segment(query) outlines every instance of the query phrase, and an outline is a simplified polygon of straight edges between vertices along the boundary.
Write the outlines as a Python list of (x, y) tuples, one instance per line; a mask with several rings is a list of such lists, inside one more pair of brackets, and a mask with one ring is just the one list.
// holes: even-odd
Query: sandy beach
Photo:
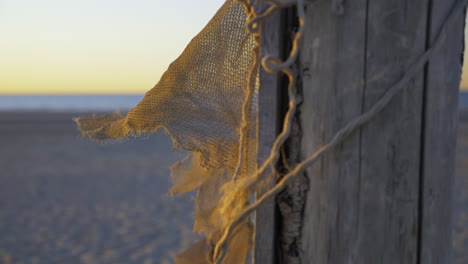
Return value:
[(97, 144), (79, 136), (72, 118), (84, 113), (43, 113), (23, 112), (19, 113), (0, 113), (0, 263), (6, 264), (35, 263), (162, 263), (171, 261), (171, 255), (192, 242), (195, 237), (190, 233), (192, 222), (192, 203), (189, 197), (175, 198), (168, 195), (170, 184), (168, 167), (182, 157), (171, 150), (171, 141), (167, 136), (155, 135), (146, 139), (129, 140), (118, 144)]
[[(97, 144), (79, 136), (72, 118), (84, 113), (22, 112), (0, 112), (0, 263), (45, 263), (172, 263), (171, 255), (195, 240), (191, 231), (192, 203), (190, 195), (179, 198), (169, 197), (170, 180), (168, 167), (183, 156), (172, 151), (170, 139), (163, 135), (154, 135), (148, 138), (129, 140), (119, 144)], [(468, 109), (460, 115), (460, 130), (458, 142), (457, 170), (454, 215), (455, 220), (453, 245), (456, 264), (468, 263)]]

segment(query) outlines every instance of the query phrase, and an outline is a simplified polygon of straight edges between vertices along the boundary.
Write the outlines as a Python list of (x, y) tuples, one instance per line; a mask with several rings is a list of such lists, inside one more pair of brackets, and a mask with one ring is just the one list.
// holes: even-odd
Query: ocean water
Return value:
[(459, 98), (459, 108), (468, 108), (468, 92), (461, 92)]
[(144, 94), (139, 94), (135, 95), (0, 95), (0, 111), (28, 111), (33, 110), (56, 111), (64, 111), (68, 110), (77, 111), (112, 111), (117, 109), (122, 110), (128, 110), (134, 107), (143, 98)]
[[(79, 111), (99, 111), (128, 110), (134, 107), (143, 98), (144, 94), (137, 94), (135, 95), (43, 95), (0, 95), (0, 111), (27, 111), (34, 110), (57, 111), (64, 111), (68, 110)], [(459, 98), (459, 108), (468, 108), (468, 92), (461, 92)]]

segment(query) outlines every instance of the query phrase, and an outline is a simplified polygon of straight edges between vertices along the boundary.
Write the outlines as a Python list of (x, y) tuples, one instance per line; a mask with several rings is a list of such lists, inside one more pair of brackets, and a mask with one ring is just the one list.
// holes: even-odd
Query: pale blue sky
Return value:
[(154, 0), (34, 0), (0, 0), (0, 93), (142, 93), (153, 87), (167, 67), (183, 50), (188, 43), (206, 24), (224, 2), (224, 0), (168, 0), (164, 1)]
[[(172, 61), (177, 58), (189, 42), (206, 24), (225, 1), (223, 0), (59, 0), (0, 0), (0, 94), (38, 94), (143, 93), (152, 88)], [(468, 88), (468, 78), (464, 78), (463, 86)]]

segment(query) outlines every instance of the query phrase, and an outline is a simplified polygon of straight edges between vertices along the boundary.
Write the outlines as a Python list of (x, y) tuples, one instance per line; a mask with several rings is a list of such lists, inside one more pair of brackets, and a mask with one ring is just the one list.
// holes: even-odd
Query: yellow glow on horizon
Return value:
[[(467, 30), (468, 28), (465, 28), (465, 45), (464, 62), (462, 74), (462, 78), (460, 86), (462, 91), (468, 91), (468, 52), (467, 48), (468, 40)], [(468, 16), (467, 19), (468, 21)]]
[[(159, 1), (137, 0), (132, 1), (110, 0), (83, 0), (76, 2), (53, 0), (34, 1), (30, 0), (0, 0), (0, 87), (0, 94), (142, 94), (154, 87), (171, 62), (177, 58), (191, 39), (200, 31), (224, 0), (174, 1)], [(468, 91), (468, 70), (463, 69), (461, 89)], [(465, 64), (468, 64), (467, 52), (465, 54)]]
[(160, 1), (138, 0), (131, 1), (115, 0), (86, 0), (76, 1), (46, 0), (41, 1), (25, 0), (5, 0), (0, 2), (0, 94), (141, 94), (153, 88), (172, 61), (178, 57), (192, 38), (202, 29), (225, 0), (200, 0)]
[(28, 66), (23, 66), (4, 68), (0, 67), (0, 72), (4, 73), (9, 78), (0, 78), (0, 94), (103, 94), (110, 93), (139, 94), (144, 93), (153, 87), (157, 82), (162, 74), (165, 70), (165, 66), (155, 65), (148, 65), (140, 62), (104, 63), (85, 64), (81, 65), (74, 61), (62, 66), (58, 63), (47, 63), (41, 67)]
[(460, 86), (460, 89), (463, 91), (468, 91), (468, 73), (465, 71), (467, 71), (464, 66), (464, 72), (463, 70), (462, 78)]

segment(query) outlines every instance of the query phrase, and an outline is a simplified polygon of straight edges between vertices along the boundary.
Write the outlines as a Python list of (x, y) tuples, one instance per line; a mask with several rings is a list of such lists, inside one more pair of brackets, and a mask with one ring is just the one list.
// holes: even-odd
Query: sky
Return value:
[[(178, 57), (189, 42), (206, 24), (225, 0), (79, 0), (0, 0), (0, 94), (104, 94), (108, 93), (125, 94), (142, 94), (153, 87), (172, 61)], [(462, 86), (468, 88), (468, 74), (466, 74)]]
[(153, 87), (172, 61), (178, 57), (189, 42), (206, 24), (224, 2), (224, 0), (81, 0), (0, 0), (0, 94), (88, 94), (121, 93), (137, 94), (145, 92)]

